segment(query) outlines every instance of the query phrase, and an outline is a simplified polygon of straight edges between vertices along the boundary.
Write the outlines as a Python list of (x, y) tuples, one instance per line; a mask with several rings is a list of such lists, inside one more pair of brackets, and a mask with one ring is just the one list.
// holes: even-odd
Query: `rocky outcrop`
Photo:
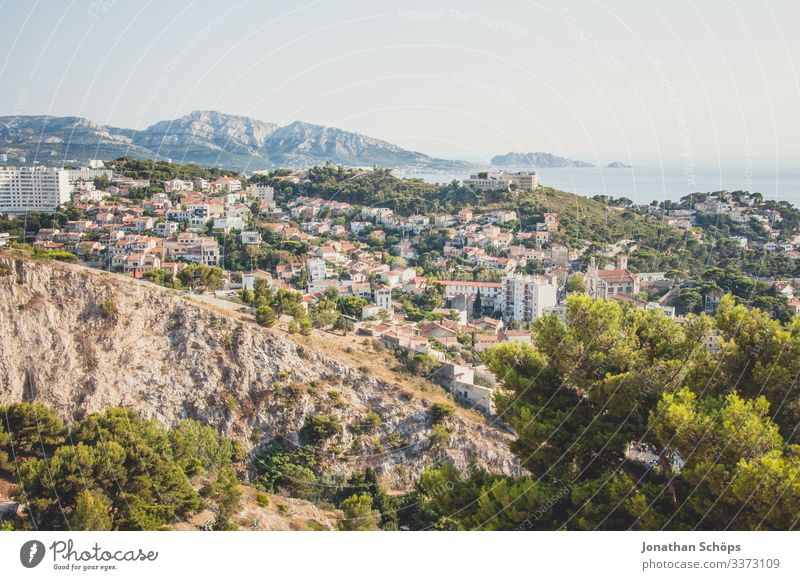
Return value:
[[(420, 396), (412, 397), (400, 386), (375, 379), (308, 346), (300, 345), (248, 321), (232, 317), (188, 301), (178, 293), (144, 282), (75, 265), (35, 261), (24, 255), (6, 252), (0, 254), (0, 403), (23, 400), (41, 401), (57, 409), (67, 420), (114, 406), (130, 407), (169, 426), (185, 418), (198, 418), (253, 450), (278, 437), (296, 443), (306, 418), (318, 415), (337, 416), (344, 429), (329, 445), (329, 471), (345, 473), (368, 466), (374, 467), (393, 488), (406, 489), (427, 462), (451, 461), (462, 470), (472, 462), (498, 473), (515, 474), (518, 465), (508, 450), (508, 437), (484, 421), (459, 413), (450, 420), (451, 442), (445, 445), (432, 443), (429, 403)], [(380, 414), (381, 425), (362, 427), (363, 419), (370, 410)]]

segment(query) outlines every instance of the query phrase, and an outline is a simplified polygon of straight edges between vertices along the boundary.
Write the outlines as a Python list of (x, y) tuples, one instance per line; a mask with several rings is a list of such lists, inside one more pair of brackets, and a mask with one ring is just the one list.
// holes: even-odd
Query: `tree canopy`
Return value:
[(448, 464), (426, 472), (409, 500), (409, 508), (402, 518), (409, 527), (428, 529), (795, 529), (800, 519), (800, 447), (797, 443), (797, 428), (800, 423), (800, 397), (795, 387), (800, 371), (800, 324), (795, 320), (785, 326), (757, 309), (748, 310), (728, 296), (721, 301), (716, 317), (689, 317), (682, 323), (661, 314), (577, 295), (569, 298), (566, 324), (553, 315), (536, 321), (533, 345), (503, 344), (487, 352), (487, 364), (503, 383), (504, 391), (496, 400), (499, 415), (515, 429), (516, 437), (510, 448), (530, 474), (519, 478), (497, 477), (475, 469), (465, 478)]
[[(242, 460), (243, 454), (239, 446), (217, 434), (215, 430), (191, 420), (182, 421), (174, 430), (166, 430), (153, 420), (144, 420), (136, 412), (126, 409), (111, 409), (103, 413), (93, 414), (66, 427), (51, 409), (38, 404), (16, 403), (0, 408), (0, 473), (18, 482), (17, 498), (25, 507), (30, 517), (25, 523), (37, 529), (157, 530), (186, 517), (206, 504), (206, 494), (220, 510), (231, 510), (231, 495), (236, 499), (237, 484), (231, 470), (234, 463)], [(210, 487), (208, 494), (198, 493), (192, 483), (194, 477), (206, 481)], [(220, 485), (229, 492), (226, 497), (219, 491)]]

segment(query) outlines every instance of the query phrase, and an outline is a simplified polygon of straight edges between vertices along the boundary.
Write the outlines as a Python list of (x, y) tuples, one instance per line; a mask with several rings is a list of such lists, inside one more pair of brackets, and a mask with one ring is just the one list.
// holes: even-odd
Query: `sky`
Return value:
[(299, 120), (355, 131), (436, 156), (479, 161), (510, 151), (544, 151), (593, 162), (651, 159), (800, 159), (800, 37), (792, 29), (797, 19), (793, 1), (658, 0), (549, 2), (515, 0), (431, 2), (323, 0), (255, 1), (0, 0), (0, 115), (77, 115), (104, 124), (142, 129), (155, 122), (206, 108), (283, 124)]

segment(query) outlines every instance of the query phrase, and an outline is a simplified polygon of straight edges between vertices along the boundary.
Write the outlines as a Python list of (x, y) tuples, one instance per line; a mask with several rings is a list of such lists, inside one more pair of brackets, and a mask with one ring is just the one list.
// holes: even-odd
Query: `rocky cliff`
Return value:
[[(518, 466), (507, 448), (508, 437), (474, 414), (458, 412), (450, 421), (451, 441), (444, 445), (431, 439), (430, 403), (421, 396), (413, 396), (400, 385), (373, 378), (318, 351), (313, 344), (301, 345), (243, 319), (229, 316), (191, 302), (177, 292), (143, 282), (74, 265), (37, 261), (18, 253), (0, 252), (0, 403), (22, 400), (40, 401), (57, 409), (67, 419), (114, 406), (129, 406), (170, 426), (187, 416), (211, 424), (226, 435), (238, 439), (251, 451), (278, 437), (297, 443), (300, 430), (308, 417), (321, 414), (337, 416), (344, 428), (330, 445), (329, 471), (344, 473), (372, 465), (391, 488), (406, 489), (426, 463), (450, 460), (463, 470), (472, 462), (498, 473), (515, 473)], [(372, 410), (381, 417), (380, 425), (364, 426), (362, 420)]]

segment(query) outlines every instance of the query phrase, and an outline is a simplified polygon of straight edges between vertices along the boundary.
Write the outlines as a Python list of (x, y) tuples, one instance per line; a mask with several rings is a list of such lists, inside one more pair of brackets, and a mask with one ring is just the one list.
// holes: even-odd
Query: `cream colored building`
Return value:
[(486, 191), (499, 191), (508, 190), (512, 185), (516, 185), (520, 190), (533, 190), (539, 188), (539, 180), (538, 175), (535, 171), (511, 173), (503, 171), (497, 172), (482, 172), (471, 176), (463, 181), (464, 185), (473, 189), (478, 189)]

